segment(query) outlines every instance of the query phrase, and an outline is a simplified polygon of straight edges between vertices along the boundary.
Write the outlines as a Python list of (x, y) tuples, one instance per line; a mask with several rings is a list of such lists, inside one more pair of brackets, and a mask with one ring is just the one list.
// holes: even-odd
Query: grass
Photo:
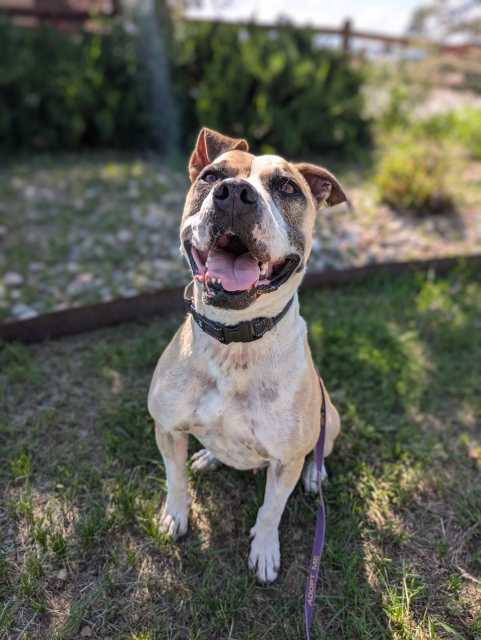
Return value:
[[(0, 351), (0, 484), (1, 488), (0, 637), (27, 640), (90, 638), (125, 640), (246, 640), (278, 638), (296, 640), (303, 637), (302, 612), (304, 585), (314, 526), (316, 500), (297, 488), (289, 501), (281, 526), (283, 565), (279, 581), (270, 587), (257, 586), (247, 569), (248, 532), (262, 498), (264, 477), (225, 468), (190, 481), (193, 503), (190, 532), (182, 544), (172, 544), (158, 531), (156, 518), (167, 487), (145, 406), (147, 389), (155, 362), (180, 320), (174, 319), (118, 328), (28, 348), (5, 344)], [(302, 301), (314, 357), (343, 418), (343, 432), (327, 465), (330, 476), (325, 492), (328, 511), (328, 531), (316, 606), (314, 637), (323, 639), (478, 640), (481, 636), (481, 394), (481, 281), (461, 269), (444, 279), (415, 275), (331, 291), (304, 294)]]

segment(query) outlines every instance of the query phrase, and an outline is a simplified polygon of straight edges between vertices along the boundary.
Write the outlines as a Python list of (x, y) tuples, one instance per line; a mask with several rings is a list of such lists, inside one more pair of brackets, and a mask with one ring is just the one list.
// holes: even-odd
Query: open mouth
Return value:
[(251, 252), (237, 235), (227, 233), (219, 236), (208, 251), (200, 251), (187, 240), (184, 244), (195, 281), (204, 283), (205, 291), (208, 297), (213, 297), (220, 292), (233, 296), (247, 293), (254, 293), (259, 294), (273, 291), (286, 282), (299, 264), (300, 258), (297, 254), (292, 254), (279, 261), (261, 261)]

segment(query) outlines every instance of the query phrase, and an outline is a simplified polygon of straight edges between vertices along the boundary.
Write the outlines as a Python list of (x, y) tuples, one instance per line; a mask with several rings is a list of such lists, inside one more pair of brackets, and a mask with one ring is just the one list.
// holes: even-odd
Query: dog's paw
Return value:
[(257, 532), (254, 526), (251, 531), (252, 538), (248, 563), (250, 569), (256, 572), (256, 576), (259, 582), (264, 583), (271, 583), (277, 579), (280, 567), (280, 553), (279, 538), (277, 530), (266, 533), (261, 531)]
[(214, 470), (218, 468), (221, 464), (219, 460), (210, 452), (206, 449), (202, 449), (196, 453), (190, 458), (191, 467), (194, 472), (204, 472), (210, 470)]
[[(303, 486), (305, 491), (309, 493), (319, 493), (319, 479), (316, 465), (314, 459), (311, 458), (305, 463), (302, 475)], [(327, 479), (327, 472), (323, 464), (320, 476), (320, 481), (323, 482)]]
[(174, 507), (166, 505), (160, 518), (159, 529), (173, 540), (177, 540), (186, 534), (188, 529), (188, 509), (184, 508)]

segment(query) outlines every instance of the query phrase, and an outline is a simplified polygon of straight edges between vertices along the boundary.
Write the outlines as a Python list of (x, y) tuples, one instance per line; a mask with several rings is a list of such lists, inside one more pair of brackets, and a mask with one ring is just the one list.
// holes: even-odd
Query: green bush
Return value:
[(411, 212), (419, 215), (455, 211), (454, 196), (450, 189), (448, 182), (452, 175), (451, 159), (445, 148), (428, 140), (419, 140), (407, 139), (397, 143), (393, 141), (390, 146), (386, 148), (380, 159), (375, 177), (375, 183), (378, 189), (381, 201), (400, 212)]
[(0, 60), (0, 146), (11, 149), (28, 148), (72, 148), (87, 146), (129, 147), (145, 142), (148, 137), (147, 97), (133, 39), (118, 22), (109, 35), (82, 34), (75, 37), (68, 36), (50, 28), (23, 29), (6, 22), (0, 22), (0, 41), (3, 45)]
[[(252, 26), (181, 22), (174, 25), (174, 33), (169, 37), (171, 74), (180, 115), (184, 151), (190, 150), (200, 126), (207, 125), (233, 135), (246, 136), (255, 150), (267, 152), (274, 150), (301, 157), (327, 152), (346, 153), (359, 149), (369, 143), (369, 122), (363, 117), (362, 74), (353, 68), (348, 59), (338, 52), (319, 48), (312, 32), (286, 27), (270, 30)], [(0, 22), (2, 53), (0, 60), (0, 146), (8, 149), (37, 148), (41, 149), (99, 147), (124, 148), (147, 145), (153, 141), (153, 118), (158, 129), (162, 129), (165, 113), (151, 113), (150, 104), (154, 90), (147, 79), (148, 71), (139, 59), (136, 36), (126, 32), (121, 21), (115, 21), (109, 34), (80, 34), (73, 37), (48, 28), (23, 29), (6, 22)]]
[(473, 107), (466, 107), (451, 111), (433, 115), (418, 122), (414, 127), (415, 132), (439, 140), (448, 140), (463, 146), (473, 158), (481, 159), (481, 109)]
[(326, 152), (347, 153), (366, 145), (369, 141), (369, 122), (363, 118), (362, 74), (352, 68), (348, 59), (339, 52), (322, 49), (316, 44), (316, 35), (309, 31), (285, 27), (269, 31), (255, 26), (241, 27), (235, 25), (185, 22), (177, 26), (174, 45), (174, 79), (182, 112), (183, 128), (190, 146), (200, 126), (205, 125), (238, 136), (245, 136), (255, 150), (265, 152), (276, 150), (292, 156), (307, 156)]

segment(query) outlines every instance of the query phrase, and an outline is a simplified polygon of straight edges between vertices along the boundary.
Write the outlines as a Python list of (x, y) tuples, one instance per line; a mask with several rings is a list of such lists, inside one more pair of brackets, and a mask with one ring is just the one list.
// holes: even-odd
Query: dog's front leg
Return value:
[(175, 540), (187, 532), (188, 524), (188, 514), (190, 503), (190, 497), (188, 493), (186, 467), (188, 448), (188, 435), (183, 433), (167, 433), (156, 423), (155, 431), (157, 444), (163, 459), (167, 481), (167, 499), (161, 516), (160, 525), (161, 529)]
[(284, 465), (278, 462), (271, 462), (268, 468), (264, 502), (258, 512), (255, 526), (251, 530), (252, 539), (249, 560), (249, 567), (256, 571), (257, 578), (262, 582), (273, 582), (277, 577), (280, 566), (280, 554), (278, 526), (288, 498), (299, 479), (305, 459), (301, 457)]

